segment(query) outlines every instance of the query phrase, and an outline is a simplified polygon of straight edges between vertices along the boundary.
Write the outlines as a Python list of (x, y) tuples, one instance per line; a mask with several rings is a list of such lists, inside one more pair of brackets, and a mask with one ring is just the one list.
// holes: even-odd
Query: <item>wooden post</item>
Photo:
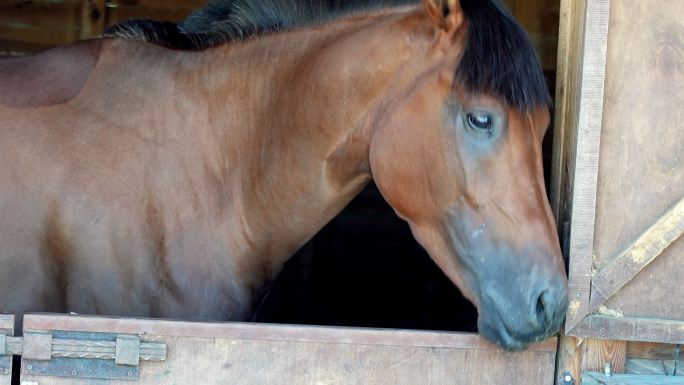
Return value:
[(105, 25), (105, 0), (81, 0), (81, 18), (79, 38), (85, 39), (100, 35), (104, 31)]

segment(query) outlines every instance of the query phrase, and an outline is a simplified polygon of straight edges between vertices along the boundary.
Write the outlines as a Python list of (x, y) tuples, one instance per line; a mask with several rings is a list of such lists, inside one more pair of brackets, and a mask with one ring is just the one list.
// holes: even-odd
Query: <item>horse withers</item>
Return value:
[(543, 181), (541, 141), (549, 121), (549, 99), (538, 60), (524, 32), (496, 2), (477, 0), (424, 0), (422, 5), (366, 7), (362, 10), (327, 8), (309, 12), (274, 0), (237, 0), (228, 2), (235, 24), (231, 34), (211, 35), (204, 31), (177, 31), (187, 50), (173, 49), (172, 35), (154, 34), (132, 23), (101, 38), (54, 49), (32, 57), (0, 61), (0, 261), (0, 309), (16, 312), (47, 311), (207, 320), (247, 320), (284, 262), (373, 179), (390, 205), (408, 222), (416, 238), (445, 273), (479, 309), (479, 332), (508, 349), (517, 349), (556, 333), (565, 315), (567, 281)]

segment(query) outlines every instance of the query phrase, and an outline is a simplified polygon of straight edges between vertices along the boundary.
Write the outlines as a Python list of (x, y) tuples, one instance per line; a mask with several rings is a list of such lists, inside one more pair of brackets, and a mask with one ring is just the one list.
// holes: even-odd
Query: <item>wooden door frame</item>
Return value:
[(684, 343), (684, 321), (623, 316), (605, 308), (603, 304), (657, 257), (673, 242), (684, 234), (684, 198), (626, 248), (610, 259), (610, 263), (598, 270), (594, 269), (594, 237), (601, 134), (603, 119), (605, 80), (611, 0), (563, 0), (561, 6), (561, 31), (560, 35), (555, 144), (552, 187), (552, 201), (561, 229), (569, 225), (569, 234), (562, 234), (568, 243), (564, 251), (569, 257), (569, 307), (566, 319), (565, 333), (570, 336), (671, 343)]

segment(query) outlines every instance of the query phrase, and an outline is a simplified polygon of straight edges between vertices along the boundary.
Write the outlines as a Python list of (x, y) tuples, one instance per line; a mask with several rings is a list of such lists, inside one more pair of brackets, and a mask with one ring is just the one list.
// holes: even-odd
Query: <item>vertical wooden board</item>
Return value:
[[(145, 362), (141, 363), (139, 384), (241, 384), (245, 385), (268, 384), (296, 385), (301, 384), (349, 384), (428, 385), (467, 384), (498, 385), (502, 383), (552, 385), (553, 379), (556, 340), (552, 340), (525, 352), (509, 353), (496, 348), (476, 335), (468, 334), (351, 329), (243, 324), (220, 324), (34, 315), (25, 318), (25, 330), (34, 331), (54, 330), (105, 331), (112, 333), (141, 334), (143, 340), (168, 343), (167, 362), (155, 363)], [(75, 385), (105, 382), (70, 378), (31, 376), (22, 373), (22, 381), (35, 381), (42, 385)], [(125, 381), (111, 381), (106, 384), (131, 384)]]
[(579, 100), (573, 194), (571, 234), (569, 245), (570, 261), (569, 306), (566, 318), (566, 331), (571, 331), (583, 318), (588, 313), (591, 275), (598, 172), (603, 111), (604, 91), (610, 0), (587, 0), (582, 63), (581, 85), (579, 95)]
[(557, 383), (562, 384), (568, 384), (573, 383), (578, 384), (582, 371), (582, 346), (584, 340), (576, 337), (561, 335), (557, 354), (556, 375)]
[[(11, 385), (12, 373), (12, 356), (0, 356), (0, 385)], [(8, 314), (0, 314), (0, 333), (7, 335), (13, 335), (14, 331), (14, 315)]]
[[(583, 59), (583, 40), (586, 5), (586, 0), (561, 0), (559, 23), (557, 79), (555, 100), (554, 143), (552, 166), (550, 199), (557, 222), (557, 226), (561, 232), (570, 220), (572, 204), (572, 188), (574, 179), (576, 140), (579, 113), (579, 100), (581, 76), (581, 63)], [(569, 251), (567, 247), (563, 247), (563, 251), (566, 256)], [(565, 243), (568, 239), (561, 239)]]
[[(684, 117), (684, 2), (677, 0), (654, 0), (647, 2), (613, 0), (611, 11), (605, 94), (594, 247), (594, 269), (600, 269), (684, 197), (684, 127), (681, 123)], [(684, 288), (679, 283), (684, 277), (684, 239), (678, 239), (612, 298), (605, 305), (627, 316), (684, 320)]]

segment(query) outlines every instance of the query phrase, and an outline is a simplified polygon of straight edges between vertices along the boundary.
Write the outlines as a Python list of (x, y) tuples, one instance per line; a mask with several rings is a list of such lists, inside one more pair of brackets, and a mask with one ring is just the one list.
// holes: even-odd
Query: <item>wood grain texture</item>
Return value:
[[(586, 0), (561, 0), (560, 4), (557, 78), (556, 86), (553, 149), (550, 189), (550, 199), (553, 212), (557, 221), (557, 228), (562, 229), (563, 224), (571, 220), (572, 196), (572, 189), (574, 178), (576, 139), (579, 105), (578, 97), (581, 84), (581, 68), (586, 7)], [(563, 253), (569, 252), (565, 247)]]
[[(142, 363), (139, 384), (256, 384), (392, 384), (420, 385), (469, 384), (552, 384), (555, 352), (544, 349), (513, 353), (491, 348), (469, 347), (433, 347), (412, 343), (407, 345), (380, 343), (376, 341), (354, 342), (364, 330), (342, 329), (334, 339), (310, 338), (305, 337), (310, 328), (266, 325), (253, 325), (264, 332), (260, 339), (236, 332), (231, 324), (177, 323), (163, 320), (158, 328), (155, 321), (84, 317), (73, 317), (72, 322), (65, 322), (66, 316), (34, 315), (27, 318), (24, 328), (33, 332), (36, 325), (60, 325), (62, 331), (83, 330), (104, 332), (121, 331), (142, 335), (142, 340), (168, 343), (167, 361), (163, 363)], [(43, 385), (89, 384), (88, 380), (30, 376), (22, 374), (22, 380), (36, 381)], [(304, 333), (291, 342), (287, 331), (294, 328)], [(470, 346), (472, 342), (467, 335), (455, 335), (454, 339), (466, 338), (463, 346)], [(170, 335), (152, 333), (154, 331), (168, 331)], [(126, 384), (126, 382), (113, 381), (106, 384)], [(189, 329), (194, 336), (182, 336)], [(285, 331), (284, 336), (278, 336), (278, 331)], [(367, 331), (372, 334), (378, 331)]]
[[(141, 319), (53, 314), (25, 314), (23, 324), (25, 329), (48, 330), (77, 330), (87, 332), (99, 332), (106, 330), (110, 333), (164, 335), (190, 337), (241, 339), (259, 339), (277, 341), (334, 343), (339, 344), (356, 344), (371, 343), (375, 345), (455, 348), (474, 348), (482, 350), (498, 350), (498, 347), (476, 334), (402, 330), (357, 328), (282, 325), (228, 322), (220, 323), (176, 321), (153, 319)], [(533, 350), (555, 352), (557, 339), (553, 338), (533, 346)]]
[(557, 354), (556, 375), (557, 383), (568, 374), (576, 381), (581, 378), (582, 368), (582, 350), (584, 340), (576, 337), (562, 335), (559, 339), (559, 346)]
[(680, 377), (663, 376), (655, 375), (636, 375), (630, 374), (614, 375), (609, 377), (604, 375), (603, 373), (594, 373), (588, 372), (583, 374), (582, 384), (585, 385), (684, 385), (684, 378)]
[(603, 112), (603, 103), (610, 0), (587, 0), (582, 67), (582, 73), (575, 164), (570, 247), (570, 257), (569, 308), (566, 319), (566, 331), (573, 329), (588, 312), (594, 233), (594, 221), (595, 215), (600, 143)]
[[(621, 0), (615, 2), (611, 14), (611, 30), (609, 35), (608, 66), (611, 70), (607, 73), (605, 115), (612, 117), (604, 121), (601, 149), (600, 181), (598, 189), (595, 247), (595, 268), (602, 268), (671, 209), (684, 197), (684, 141), (681, 124), (675, 123), (684, 119), (684, 49), (684, 3), (676, 0), (654, 0), (646, 4)], [(680, 238), (667, 247), (659, 257), (645, 267), (606, 302), (606, 306), (629, 317), (684, 321), (684, 288), (680, 283), (684, 275), (684, 239)], [(672, 337), (663, 335), (663, 342)]]
[(582, 371), (597, 371), (604, 372), (606, 364), (610, 364), (610, 369), (612, 373), (623, 373), (625, 368), (626, 350), (626, 341), (620, 341), (610, 340), (588, 339), (583, 343)]
[(627, 345), (627, 357), (632, 358), (656, 360), (673, 360), (675, 356), (675, 352), (676, 346), (671, 344), (664, 344), (648, 342), (629, 342)]
[(607, 299), (611, 297), (657, 257), (676, 240), (680, 238), (684, 232), (684, 198), (647, 230), (635, 241), (600, 269), (592, 280), (590, 312), (597, 310)]
[(615, 317), (600, 315), (591, 315), (582, 320), (572, 331), (578, 336), (594, 336), (597, 338), (633, 341), (657, 342), (661, 343), (680, 344), (684, 343), (684, 321), (652, 318), (622, 317)]

